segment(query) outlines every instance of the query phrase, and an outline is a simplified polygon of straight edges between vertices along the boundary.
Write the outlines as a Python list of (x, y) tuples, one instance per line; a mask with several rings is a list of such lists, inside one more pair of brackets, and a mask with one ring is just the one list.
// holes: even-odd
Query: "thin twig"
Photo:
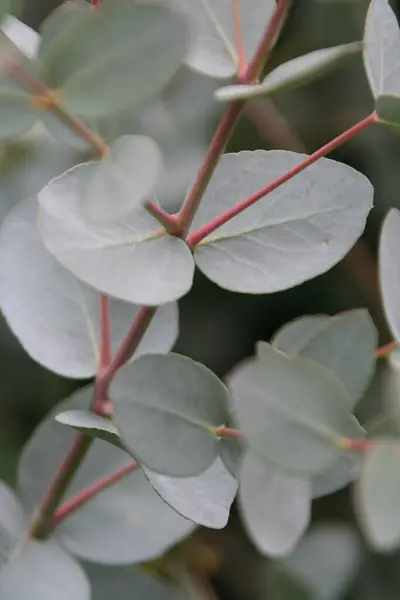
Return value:
[(124, 466), (120, 467), (110, 474), (94, 482), (86, 488), (76, 494), (59, 506), (55, 512), (51, 522), (53, 528), (68, 516), (102, 491), (113, 484), (121, 480), (125, 476), (133, 471), (137, 466), (137, 461), (132, 460)]
[(242, 30), (240, 21), (239, 0), (231, 0), (233, 19), (234, 23), (235, 39), (236, 48), (238, 59), (238, 68), (237, 66), (238, 76), (244, 74), (247, 68), (247, 64), (244, 47)]

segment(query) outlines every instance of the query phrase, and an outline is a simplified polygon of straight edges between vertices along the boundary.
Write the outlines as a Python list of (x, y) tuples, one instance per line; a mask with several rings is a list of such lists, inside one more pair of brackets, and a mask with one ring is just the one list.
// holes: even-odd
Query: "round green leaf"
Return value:
[(398, 259), (400, 248), (400, 212), (396, 209), (391, 209), (385, 219), (382, 229), (380, 242), (379, 259), (379, 266), (380, 280), (383, 303), (387, 319), (393, 334), (398, 341), (400, 341), (400, 267)]
[[(270, 293), (290, 288), (326, 271), (343, 258), (362, 233), (368, 213), (372, 205), (373, 189), (370, 183), (363, 175), (346, 165), (324, 158), (318, 161), (223, 225), (196, 246), (194, 256), (197, 265), (205, 275), (220, 286), (233, 291), (247, 293)], [(191, 228), (196, 229), (246, 197), (255, 192), (305, 159), (305, 155), (287, 151), (277, 150), (272, 151), (256, 150), (223, 155)]]
[(272, 345), (288, 355), (298, 355), (311, 359), (328, 368), (340, 379), (348, 391), (350, 399), (350, 408), (353, 408), (365, 391), (371, 379), (375, 366), (374, 353), (377, 347), (378, 339), (376, 328), (371, 318), (366, 310), (353, 310), (331, 317), (319, 315), (303, 317), (285, 325), (273, 338)]
[(188, 31), (186, 20), (181, 13), (166, 6), (133, 3), (129, 0), (104, 0), (98, 10), (72, 19), (68, 24), (46, 47), (40, 55), (46, 70), (46, 83), (51, 87), (60, 90), (62, 102), (71, 112), (82, 117), (103, 117), (124, 109), (133, 109), (156, 96), (175, 74), (182, 62), (187, 51)]
[(361, 427), (350, 413), (348, 395), (342, 384), (330, 371), (314, 362), (301, 357), (288, 357), (271, 347), (268, 357), (265, 348), (261, 359), (245, 364), (234, 372), (229, 382), (239, 424), (247, 438), (250, 446), (260, 456), (282, 467), (301, 474), (312, 474), (324, 471), (333, 464), (341, 454), (341, 443), (344, 438), (353, 438), (362, 435)]
[(43, 542), (37, 542), (30, 540), (19, 548), (10, 560), (2, 568), (0, 575), (0, 595), (3, 600), (52, 600), (90, 600), (90, 586), (83, 570), (78, 563), (55, 543), (51, 541)]
[[(128, 564), (150, 560), (158, 556), (191, 532), (194, 525), (171, 509), (152, 488), (142, 470), (138, 468), (95, 496), (59, 524), (54, 534), (72, 554), (91, 561), (109, 565)], [(65, 402), (57, 406), (39, 426), (24, 448), (19, 465), (19, 485), (23, 504), (31, 511), (42, 497), (62, 458), (66, 453), (75, 434), (68, 428), (57, 423), (54, 418), (60, 411), (87, 408), (94, 392), (91, 386), (80, 391)], [(131, 462), (126, 453), (103, 441), (96, 440), (91, 447), (68, 492), (67, 499), (94, 482), (112, 473)]]
[(291, 552), (306, 529), (310, 519), (311, 496), (309, 482), (286, 474), (268, 463), (250, 451), (244, 457), (239, 476), (239, 498), (241, 513), (246, 527), (251, 538), (260, 552), (266, 555), (278, 557), (285, 555)]
[[(43, 246), (37, 230), (37, 216), (38, 208), (36, 199), (30, 198), (17, 205), (7, 217), (0, 231), (0, 307), (10, 327), (32, 358), (49, 369), (68, 377), (84, 378), (93, 376), (97, 370), (99, 330), (99, 297), (94, 289), (79, 281), (57, 261)], [(170, 351), (178, 334), (178, 309), (175, 302), (159, 308), (135, 354)], [(114, 352), (124, 335), (139, 307), (110, 298), (111, 343)]]
[(149, 354), (121, 368), (111, 384), (110, 397), (114, 404), (115, 423), (127, 448), (138, 461), (158, 473), (173, 476), (189, 476), (201, 473), (211, 466), (218, 454), (218, 440), (215, 434), (215, 428), (225, 423), (227, 419), (226, 409), (229, 398), (226, 387), (212, 372), (203, 365), (183, 356), (176, 354), (161, 355)]
[(400, 487), (400, 448), (397, 441), (383, 440), (374, 440), (373, 446), (366, 454), (359, 481), (356, 489), (357, 513), (364, 532), (370, 543), (376, 550), (387, 551), (392, 551), (400, 546), (400, 509), (398, 500)]
[(219, 89), (215, 95), (217, 100), (224, 101), (242, 100), (264, 96), (268, 96), (280, 92), (287, 92), (299, 86), (304, 85), (315, 79), (324, 75), (332, 69), (341, 66), (343, 62), (351, 56), (360, 52), (362, 44), (358, 42), (351, 43), (317, 50), (295, 58), (282, 64), (268, 74), (261, 84), (227, 86)]
[(92, 594), (92, 600), (109, 600), (114, 597), (117, 600), (140, 600), (144, 599), (149, 600), (177, 600), (174, 588), (169, 584), (160, 582), (139, 569), (130, 567), (109, 567), (103, 565), (99, 566), (87, 563), (84, 567), (91, 584)]
[(170, 477), (159, 474), (143, 466), (144, 472), (155, 490), (173, 509), (183, 516), (199, 525), (215, 529), (222, 529), (228, 522), (230, 508), (236, 495), (237, 489), (237, 481), (227, 470), (218, 457), (215, 462), (204, 472), (198, 476), (186, 478), (180, 477)]
[[(230, 78), (235, 74), (237, 67), (237, 59), (235, 47), (234, 22), (231, 3), (226, 0), (185, 0), (182, 4), (192, 17), (194, 29), (194, 38), (186, 62), (190, 67), (207, 75), (219, 78)], [(262, 35), (266, 23), (272, 15), (276, 0), (268, 0), (260, 7), (259, 0), (246, 0), (246, 3), (239, 2), (239, 12), (244, 49), (247, 60), (251, 58)]]
[(158, 146), (150, 137), (125, 135), (118, 138), (105, 156), (93, 165), (93, 170), (89, 175), (82, 193), (82, 215), (94, 222), (105, 220), (119, 218), (135, 208), (144, 204), (149, 198), (155, 187), (162, 168), (163, 159)]
[(42, 23), (39, 30), (40, 35), (39, 58), (41, 60), (46, 57), (47, 49), (54, 42), (59, 43), (64, 33), (72, 31), (76, 25), (81, 19), (85, 18), (90, 14), (91, 6), (87, 0), (69, 0), (63, 3), (50, 13), (50, 14)]
[(45, 246), (57, 259), (62, 265), (71, 271), (80, 279), (102, 292), (126, 301), (147, 305), (160, 305), (179, 298), (188, 292), (192, 284), (194, 265), (191, 253), (184, 241), (173, 236), (166, 235), (158, 221), (148, 214), (144, 208), (139, 208), (115, 221), (95, 225), (85, 220), (81, 212), (80, 197), (81, 190), (92, 170), (93, 165), (88, 163), (77, 166), (51, 181), (38, 195), (40, 207), (39, 220), (39, 230)]

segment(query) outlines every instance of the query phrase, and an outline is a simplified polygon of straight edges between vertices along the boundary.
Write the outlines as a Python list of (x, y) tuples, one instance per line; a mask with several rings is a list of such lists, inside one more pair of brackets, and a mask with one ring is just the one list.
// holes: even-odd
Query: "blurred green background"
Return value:
[[(332, 314), (354, 307), (368, 307), (379, 330), (381, 343), (388, 341), (389, 337), (381, 307), (377, 275), (376, 250), (381, 221), (390, 206), (400, 207), (400, 132), (377, 126), (353, 139), (330, 156), (363, 171), (375, 187), (375, 204), (363, 238), (344, 261), (328, 273), (292, 290), (269, 296), (238, 295), (221, 290), (197, 273), (192, 291), (180, 303), (181, 328), (176, 350), (206, 364), (222, 377), (239, 361), (252, 353), (256, 340), (267, 340), (284, 323), (303, 314), (323, 313)], [(360, 57), (354, 57), (338, 70), (302, 89), (271, 101), (259, 100), (250, 103), (230, 143), (230, 150), (261, 148), (283, 148), (311, 152), (368, 114), (372, 108), (372, 101)], [(135, 118), (125, 117), (124, 128), (149, 132), (161, 143), (172, 175), (161, 201), (170, 208), (179, 205), (222, 109), (213, 102), (212, 94), (218, 82), (183, 71), (168, 89), (162, 102), (148, 108)], [(77, 382), (65, 380), (36, 365), (24, 352), (2, 320), (0, 326), (0, 477), (13, 483), (19, 451), (34, 427), (50, 408), (77, 387)], [(361, 39), (368, 0), (296, 0), (268, 68), (315, 49)], [(0, 146), (0, 220), (20, 200), (39, 191), (48, 180), (70, 166), (87, 158), (84, 151), (62, 144), (40, 129), (36, 129), (23, 139)], [(198, 532), (198, 540), (218, 555), (218, 567), (212, 571), (212, 584), (217, 598), (232, 600), (250, 600), (269, 597), (265, 585), (265, 558), (258, 555), (244, 533), (234, 510), (229, 526), (223, 531)], [(347, 597), (353, 600), (389, 600), (400, 598), (400, 555), (376, 556), (366, 550), (363, 564)], [(314, 519), (319, 520), (350, 521), (356, 528), (349, 489), (314, 502)], [(37, 30), (50, 11), (61, 3), (56, 0), (27, 0), (14, 11), (24, 23)], [(378, 381), (361, 407), (363, 417), (376, 412), (380, 401)]]

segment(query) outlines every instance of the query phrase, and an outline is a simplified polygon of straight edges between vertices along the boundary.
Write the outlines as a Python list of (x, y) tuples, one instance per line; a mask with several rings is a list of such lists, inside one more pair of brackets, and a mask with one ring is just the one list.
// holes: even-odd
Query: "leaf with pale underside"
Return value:
[(155, 141), (148, 137), (136, 135), (124, 135), (117, 139), (105, 156), (93, 165), (93, 171), (88, 178), (84, 187), (81, 200), (82, 204), (82, 214), (93, 222), (115, 219), (125, 215), (133, 209), (144, 204), (150, 199), (162, 170), (163, 160), (161, 152)]
[(70, 410), (59, 413), (54, 419), (61, 424), (81, 432), (90, 437), (103, 440), (119, 448), (124, 449), (118, 431), (112, 421), (93, 412), (86, 410)]
[(237, 100), (244, 100), (286, 92), (308, 83), (324, 75), (331, 70), (339, 66), (350, 57), (359, 54), (362, 48), (362, 43), (354, 42), (328, 48), (320, 49), (298, 57), (282, 64), (268, 74), (261, 84), (246, 85), (242, 84), (220, 88), (215, 94), (217, 100), (226, 102)]
[(222, 382), (206, 367), (186, 357), (177, 354), (159, 355), (153, 354), (144, 356), (120, 369), (110, 387), (110, 396), (114, 406), (115, 423), (119, 431), (125, 446), (140, 463), (161, 474), (176, 476), (190, 476), (202, 473), (214, 462), (218, 455), (218, 440), (214, 429), (227, 421), (228, 391)]
[[(37, 216), (38, 206), (35, 198), (30, 198), (17, 205), (7, 217), (0, 231), (0, 307), (10, 327), (32, 358), (49, 369), (68, 377), (77, 378), (91, 377), (96, 373), (99, 351), (99, 296), (93, 288), (79, 281), (54, 258), (43, 246), (37, 228)], [(155, 316), (136, 351), (135, 356), (148, 352), (165, 352), (170, 350), (178, 336), (178, 309), (176, 303), (170, 303), (158, 308)], [(125, 334), (137, 311), (137, 306), (110, 298), (111, 344), (114, 353)]]
[[(324, 157), (217, 229), (195, 247), (194, 256), (197, 265), (206, 276), (223, 288), (238, 292), (258, 294), (275, 292), (293, 287), (326, 271), (343, 258), (363, 232), (366, 219), (372, 205), (373, 189), (369, 181), (361, 174), (350, 167)], [(195, 230), (300, 163), (307, 156), (293, 152), (278, 150), (271, 151), (257, 150), (224, 155), (215, 172), (193, 224)]]
[(377, 114), (382, 120), (398, 124), (400, 119), (400, 31), (396, 16), (387, 0), (371, 0), (366, 19), (364, 41), (364, 64), (371, 89), (376, 101)]
[(188, 292), (192, 284), (194, 264), (191, 252), (183, 240), (166, 234), (159, 222), (140, 207), (116, 221), (94, 224), (84, 219), (80, 204), (81, 191), (92, 171), (94, 165), (87, 163), (73, 168), (49, 183), (38, 195), (40, 208), (39, 217), (39, 230), (44, 244), (60, 263), (85, 282), (106, 294), (137, 304), (160, 305), (179, 298)]
[(74, 114), (83, 118), (99, 118), (127, 109), (133, 110), (156, 97), (178, 70), (187, 52), (189, 29), (187, 21), (182, 13), (165, 6), (149, 3), (133, 3), (129, 0), (105, 1), (97, 10), (73, 19), (46, 46), (41, 55), (46, 74), (46, 82), (49, 87), (59, 90), (62, 103)]
[[(191, 46), (186, 61), (189, 67), (206, 75), (223, 79), (230, 78), (235, 74), (237, 67), (237, 61), (232, 4), (226, 0), (184, 0), (179, 3), (192, 19), (194, 32)], [(265, 25), (272, 16), (275, 6), (275, 0), (268, 0), (260, 6), (259, 0), (248, 0), (238, 3), (239, 17), (246, 60), (250, 60), (262, 35)]]
[[(113, 565), (138, 563), (156, 558), (192, 531), (194, 524), (180, 516), (165, 503), (153, 489), (141, 469), (137, 467), (107, 488), (97, 494), (58, 524), (54, 534), (68, 551), (80, 558), (103, 564)], [(72, 430), (56, 422), (53, 418), (61, 411), (87, 409), (93, 395), (93, 385), (81, 390), (59, 405), (48, 415), (35, 431), (22, 452), (19, 467), (19, 485), (21, 500), (30, 513), (41, 499), (60, 462), (67, 452), (75, 435)], [(101, 440), (95, 440), (68, 491), (65, 500), (115, 471), (135, 464), (125, 452)]]
[(260, 552), (268, 556), (277, 557), (286, 555), (291, 552), (306, 529), (309, 523), (311, 502), (310, 485), (308, 481), (287, 474), (270, 464), (250, 451), (244, 457), (239, 476), (239, 502), (242, 518), (252, 540)]
[(267, 461), (302, 476), (308, 476), (323, 472), (335, 463), (342, 453), (343, 439), (363, 436), (364, 432), (350, 412), (348, 395), (343, 385), (330, 371), (314, 362), (302, 357), (288, 357), (271, 347), (267, 357), (265, 348), (263, 352), (263, 357), (243, 365), (234, 372), (229, 382), (238, 421), (251, 449)]
[(173, 509), (186, 518), (202, 526), (215, 529), (222, 529), (227, 524), (231, 505), (236, 495), (238, 485), (236, 480), (227, 470), (218, 457), (215, 462), (203, 473), (197, 476), (188, 478), (180, 477), (171, 477), (159, 474), (143, 466), (144, 472), (155, 490)]
[(398, 441), (387, 439), (374, 439), (374, 443), (365, 455), (360, 477), (356, 489), (356, 505), (358, 518), (369, 543), (377, 550), (389, 552), (397, 549), (400, 545), (400, 508), (398, 500), (400, 489), (400, 449)]

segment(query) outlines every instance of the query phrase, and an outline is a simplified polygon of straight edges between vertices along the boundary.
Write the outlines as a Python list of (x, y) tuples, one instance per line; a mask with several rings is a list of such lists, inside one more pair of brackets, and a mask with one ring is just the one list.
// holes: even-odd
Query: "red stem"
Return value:
[(42, 501), (37, 515), (30, 524), (28, 530), (28, 534), (29, 538), (35, 538), (39, 539), (47, 536), (49, 529), (49, 522), (57, 507), (64, 496), (74, 474), (82, 463), (91, 444), (91, 439), (82, 434), (79, 434), (75, 436), (68, 452), (57, 469), (57, 473), (48, 488)]
[(159, 205), (152, 201), (148, 201), (145, 205), (146, 210), (163, 225), (166, 231), (172, 235), (179, 234), (180, 230), (178, 217), (176, 215), (172, 215), (164, 211)]
[(110, 330), (109, 297), (100, 293), (99, 298), (100, 326), (100, 348), (99, 367), (99, 371), (107, 369), (111, 360), (111, 349)]
[[(221, 156), (228, 142), (245, 103), (244, 101), (236, 101), (228, 105), (208, 148), (207, 152), (199, 171), (177, 216), (180, 227), (179, 233), (183, 236), (188, 230)], [(269, 51), (276, 38), (279, 29), (291, 4), (291, 0), (278, 0), (275, 10), (266, 28), (250, 64), (240, 76), (240, 83), (252, 83), (262, 69), (267, 59)]]
[(93, 9), (97, 9), (100, 8), (100, 1), (102, 0), (91, 0), (91, 4)]
[(231, 0), (233, 17), (234, 24), (235, 36), (236, 47), (238, 58), (238, 63), (237, 76), (239, 77), (246, 72), (247, 66), (244, 48), (243, 42), (243, 38), (240, 20), (240, 14), (239, 9), (238, 0)]
[(89, 486), (76, 494), (71, 498), (59, 506), (55, 512), (51, 523), (52, 527), (56, 526), (65, 518), (100, 492), (130, 473), (137, 467), (137, 463), (133, 460), (118, 469), (112, 473), (94, 482)]
[(186, 240), (190, 248), (193, 248), (209, 235), (225, 223), (229, 221), (259, 200), (279, 187), (327, 154), (369, 126), (377, 121), (377, 114), (374, 112), (367, 117), (350, 128), (323, 146), (318, 150), (306, 158), (297, 165), (262, 188), (249, 196), (213, 219), (203, 226), (188, 235)]
[(292, 4), (292, 0), (277, 0), (275, 9), (265, 29), (264, 33), (256, 50), (242, 78), (238, 79), (238, 83), (250, 83), (259, 78), (270, 53), (273, 48), (288, 14), (290, 8)]
[(242, 437), (243, 435), (242, 431), (238, 429), (225, 427), (226, 426), (221, 426), (216, 428), (215, 432), (218, 437), (225, 438), (233, 438)]
[(390, 355), (397, 346), (397, 342), (396, 341), (392, 341), (380, 347), (376, 350), (375, 355), (374, 355), (376, 359), (382, 358), (390, 356)]

